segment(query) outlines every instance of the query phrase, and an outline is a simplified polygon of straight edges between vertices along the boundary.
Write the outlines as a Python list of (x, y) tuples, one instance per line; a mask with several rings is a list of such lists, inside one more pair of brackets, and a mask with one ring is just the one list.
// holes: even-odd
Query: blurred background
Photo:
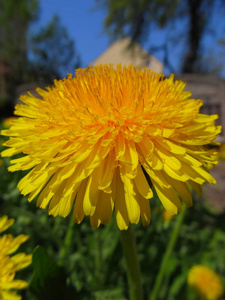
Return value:
[[(206, 101), (205, 105), (209, 113), (221, 113), (220, 102), (223, 100), (207, 99), (217, 92), (220, 99), (224, 94), (224, 81), (220, 79), (225, 77), (225, 0), (219, 0), (119, 0), (87, 0), (83, 1), (67, 0), (0, 0), (0, 101), (1, 117), (11, 115), (14, 103), (20, 94), (28, 90), (35, 90), (35, 86), (40, 85), (45, 86), (51, 84), (54, 78), (62, 78), (73, 72), (78, 67), (86, 67), (90, 64), (114, 62), (119, 62), (127, 64), (131, 62), (142, 66), (147, 65), (158, 71), (167, 74), (174, 73), (182, 77), (184, 75), (187, 82), (195, 85), (194, 92)], [(215, 106), (211, 109), (208, 105), (211, 101)], [(195, 86), (199, 83), (201, 91)], [(208, 80), (205, 75), (212, 76)], [(208, 97), (205, 90), (207, 86)]]
[[(149, 67), (168, 76), (173, 72), (176, 79), (181, 79), (188, 83), (186, 89), (191, 90), (195, 99), (201, 98), (204, 102), (203, 113), (220, 115), (217, 124), (225, 126), (225, 0), (63, 0), (0, 0), (0, 115), (1, 129), (9, 127), (14, 106), (19, 100), (20, 95), (29, 91), (35, 94), (36, 87), (45, 87), (53, 84), (53, 80), (62, 78), (75, 71), (79, 67), (86, 67), (91, 64), (106, 63), (134, 64)], [(33, 237), (22, 248), (30, 254), (36, 245), (42, 245), (50, 256), (64, 268), (67, 285), (72, 285), (75, 290), (70, 295), (78, 294), (77, 299), (127, 299), (127, 284), (118, 231), (113, 220), (107, 228), (103, 226), (98, 230), (90, 228), (88, 217), (81, 225), (72, 225), (68, 219), (48, 217), (47, 211), (35, 208), (35, 200), (29, 204), (26, 197), (21, 196), (16, 186), (24, 172), (8, 173), (9, 159), (0, 159), (0, 212), (16, 219), (16, 223), (11, 230), (13, 234), (25, 233)], [(196, 299), (186, 285), (186, 279), (188, 271), (192, 265), (201, 263), (209, 266), (219, 273), (225, 284), (225, 184), (225, 145), (219, 148), (220, 161), (217, 167), (211, 171), (219, 183), (215, 186), (205, 185), (202, 198), (195, 195), (195, 205), (187, 211), (178, 242), (170, 260), (159, 299), (174, 300), (180, 299), (189, 300)], [(176, 216), (172, 219), (165, 219), (163, 210), (156, 196), (151, 202), (153, 212), (151, 225), (146, 228), (137, 225), (136, 232), (146, 300), (150, 293), (165, 249), (176, 222)], [(24, 299), (57, 299), (57, 292), (45, 298), (33, 283), (32, 289), (23, 292)], [(21, 274), (25, 279), (30, 280), (31, 268)], [(225, 144), (224, 129), (217, 140)], [(4, 140), (2, 136), (0, 146), (1, 151)], [(68, 227), (70, 234), (68, 243)]]

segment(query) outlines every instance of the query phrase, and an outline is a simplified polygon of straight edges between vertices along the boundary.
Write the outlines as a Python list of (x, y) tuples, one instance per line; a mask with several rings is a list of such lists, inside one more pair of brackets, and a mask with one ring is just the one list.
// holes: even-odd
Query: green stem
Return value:
[(165, 253), (164, 254), (160, 267), (159, 271), (157, 275), (155, 283), (153, 288), (153, 292), (151, 294), (149, 298), (151, 300), (158, 300), (158, 294), (160, 290), (165, 271), (168, 263), (168, 261), (176, 243), (180, 229), (181, 226), (183, 221), (186, 209), (186, 206), (184, 205), (182, 206), (182, 210), (181, 212), (177, 217), (176, 223), (171, 237)]
[(59, 254), (59, 265), (63, 265), (64, 261), (64, 260), (67, 256), (68, 249), (71, 243), (71, 242), (73, 235), (73, 230), (75, 222), (74, 224), (73, 222), (73, 218), (72, 216), (69, 224), (69, 227), (65, 237), (63, 245)]
[(130, 300), (143, 300), (143, 294), (142, 289), (140, 272), (140, 268), (138, 260), (136, 246), (134, 232), (132, 226), (131, 224), (127, 230), (122, 230), (120, 231), (121, 235), (121, 240), (127, 266), (127, 272), (129, 288)]

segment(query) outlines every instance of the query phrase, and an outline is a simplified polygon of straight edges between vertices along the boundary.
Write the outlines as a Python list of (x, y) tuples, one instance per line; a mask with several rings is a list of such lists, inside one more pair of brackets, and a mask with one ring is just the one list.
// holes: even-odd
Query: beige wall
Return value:
[(91, 65), (104, 64), (111, 63), (115, 65), (120, 63), (123, 65), (127, 65), (132, 64), (138, 66), (144, 67), (146, 66), (150, 68), (154, 71), (159, 73), (163, 73), (163, 64), (157, 59), (150, 55), (147, 51), (143, 50), (139, 44), (135, 43), (133, 47), (130, 47), (130, 38), (126, 38), (117, 41), (113, 43), (110, 47), (91, 63)]

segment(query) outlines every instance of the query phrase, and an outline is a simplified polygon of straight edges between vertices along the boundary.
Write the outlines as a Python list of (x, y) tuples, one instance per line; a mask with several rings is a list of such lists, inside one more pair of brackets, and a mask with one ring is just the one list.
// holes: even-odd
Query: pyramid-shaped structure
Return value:
[(142, 48), (138, 43), (134, 43), (132, 47), (130, 47), (131, 39), (127, 37), (116, 41), (105, 51), (90, 64), (93, 65), (111, 63), (115, 65), (120, 63), (123, 65), (127, 65), (131, 64), (142, 67), (149, 67), (154, 71), (159, 73), (163, 73), (163, 64), (157, 59)]

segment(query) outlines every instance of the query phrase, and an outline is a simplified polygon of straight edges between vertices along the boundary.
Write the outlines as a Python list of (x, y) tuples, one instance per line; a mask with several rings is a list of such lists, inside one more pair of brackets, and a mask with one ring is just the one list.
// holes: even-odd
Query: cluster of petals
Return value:
[(190, 187), (200, 193), (203, 182), (217, 183), (207, 170), (207, 164), (217, 164), (217, 156), (214, 150), (208, 149), (207, 145), (212, 143), (222, 128), (214, 126), (217, 115), (210, 116), (198, 113), (203, 101), (191, 99), (191, 93), (184, 90), (185, 84), (181, 81), (174, 81), (173, 75), (166, 79), (161, 75), (153, 72), (147, 68), (142, 69), (131, 65), (127, 67), (119, 65), (115, 68), (111, 65), (99, 65), (99, 66), (76, 70), (76, 76), (69, 75), (66, 79), (55, 81), (54, 86), (43, 89), (36, 89), (41, 98), (36, 97), (30, 93), (21, 97), (23, 103), (16, 106), (15, 115), (19, 116), (8, 130), (3, 130), (2, 134), (11, 137), (4, 145), (10, 148), (3, 151), (2, 156), (11, 156), (21, 153), (26, 154), (22, 157), (11, 160), (10, 171), (33, 169), (17, 185), (23, 195), (29, 194), (29, 202), (37, 197), (37, 206), (44, 208), (48, 207), (49, 214), (66, 217), (72, 209), (74, 222), (80, 223), (86, 215), (90, 216), (91, 225), (95, 227), (109, 222), (114, 209), (118, 226), (121, 230), (127, 229), (130, 223), (138, 223), (141, 217), (143, 225), (150, 223), (150, 200), (153, 196), (153, 187), (166, 210), (172, 215), (181, 210), (181, 199), (189, 206), (193, 205)]
[[(15, 238), (10, 234), (5, 234), (0, 236), (0, 300), (19, 300), (22, 298), (15, 291), (15, 290), (27, 288), (27, 282), (18, 279), (14, 279), (17, 271), (18, 271), (28, 266), (31, 262), (31, 255), (27, 255), (24, 253), (19, 253), (12, 256), (12, 255), (19, 247), (23, 243), (29, 238), (22, 234)], [(0, 218), (0, 234), (4, 231), (14, 223), (14, 219), (8, 219), (7, 215)]]
[(220, 277), (210, 268), (206, 266), (202, 265), (195, 265), (189, 270), (188, 277), (188, 282), (189, 286), (193, 288), (201, 298), (201, 299), (208, 300), (219, 300), (223, 296), (224, 290), (222, 281)]

